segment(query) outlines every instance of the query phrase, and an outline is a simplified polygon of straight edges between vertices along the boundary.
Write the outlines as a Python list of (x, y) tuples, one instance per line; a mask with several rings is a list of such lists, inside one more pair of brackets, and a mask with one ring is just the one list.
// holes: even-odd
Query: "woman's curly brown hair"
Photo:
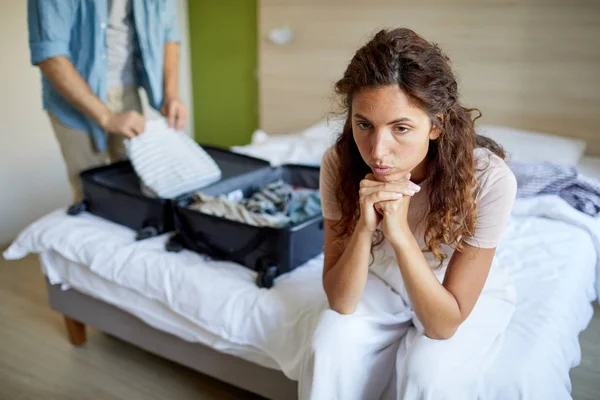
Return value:
[[(342, 78), (335, 85), (336, 93), (342, 97), (347, 114), (343, 130), (336, 142), (335, 149), (340, 162), (339, 180), (336, 189), (336, 195), (343, 217), (334, 227), (342, 239), (351, 235), (360, 216), (359, 197), (359, 183), (371, 171), (360, 155), (352, 134), (351, 111), (353, 96), (363, 88), (398, 85), (413, 103), (428, 114), (433, 127), (440, 129), (440, 137), (430, 142), (427, 158), (427, 174), (430, 190), (425, 236), (426, 251), (432, 252), (441, 265), (447, 256), (440, 251), (440, 245), (445, 244), (462, 250), (461, 238), (473, 236), (477, 220), (475, 165), (473, 151), (475, 147), (486, 147), (504, 160), (505, 154), (501, 147), (490, 139), (476, 134), (474, 121), (482, 115), (478, 110), (466, 108), (459, 103), (457, 82), (450, 66), (450, 60), (435, 43), (430, 43), (409, 29), (400, 28), (392, 30), (382, 30), (355, 53)], [(384, 238), (380, 234), (374, 241), (373, 246), (380, 245)], [(477, 110), (477, 116), (471, 116)]]

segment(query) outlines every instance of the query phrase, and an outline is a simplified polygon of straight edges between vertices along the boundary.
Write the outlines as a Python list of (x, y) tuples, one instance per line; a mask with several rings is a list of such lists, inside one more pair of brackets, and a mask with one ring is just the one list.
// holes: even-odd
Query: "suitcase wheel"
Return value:
[(136, 240), (138, 241), (150, 238), (158, 235), (158, 229), (152, 226), (147, 226), (137, 231)]
[(258, 287), (263, 288), (270, 288), (274, 285), (274, 280), (278, 275), (278, 270), (277, 266), (273, 265), (266, 264), (262, 259), (259, 263), (264, 265), (260, 266), (258, 270), (258, 275), (256, 281)]
[(84, 201), (73, 204), (67, 208), (67, 214), (71, 216), (75, 216), (87, 210), (87, 203)]
[(165, 247), (168, 252), (172, 252), (177, 253), (183, 250), (184, 246), (183, 245), (178, 239), (176, 235), (173, 235), (167, 242), (165, 246)]

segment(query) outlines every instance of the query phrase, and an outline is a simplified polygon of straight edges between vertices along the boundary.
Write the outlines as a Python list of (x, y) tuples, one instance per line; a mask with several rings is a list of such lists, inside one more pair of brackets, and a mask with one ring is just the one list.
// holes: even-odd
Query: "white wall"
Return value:
[[(18, 233), (30, 223), (49, 212), (70, 202), (71, 193), (68, 184), (65, 168), (46, 113), (42, 109), (40, 71), (29, 64), (26, 1), (18, 0), (0, 1), (0, 79), (3, 85), (0, 94), (0, 246), (9, 243)], [(180, 80), (180, 95), (191, 111), (191, 76), (190, 71), (187, 20), (187, 0), (177, 0), (178, 13), (182, 37)], [(193, 134), (193, 120), (186, 125), (187, 134)], [(157, 113), (149, 113), (148, 118), (155, 118)]]

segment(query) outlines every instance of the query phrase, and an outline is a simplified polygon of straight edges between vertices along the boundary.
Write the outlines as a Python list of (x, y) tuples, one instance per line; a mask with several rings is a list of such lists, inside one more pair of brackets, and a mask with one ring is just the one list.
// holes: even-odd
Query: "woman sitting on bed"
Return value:
[(482, 397), (480, 379), (499, 351), (503, 335), (515, 309), (515, 291), (509, 276), (495, 260), (495, 250), (507, 223), (516, 194), (516, 179), (503, 161), (504, 153), (496, 143), (476, 134), (471, 109), (464, 107), (459, 100), (457, 84), (447, 57), (437, 45), (428, 42), (407, 28), (380, 32), (354, 55), (335, 90), (344, 97), (347, 114), (343, 131), (334, 146), (324, 154), (321, 172), (321, 191), (325, 221), (325, 257), (323, 282), (330, 308), (321, 315), (301, 369), (300, 397), (315, 399), (474, 399)]

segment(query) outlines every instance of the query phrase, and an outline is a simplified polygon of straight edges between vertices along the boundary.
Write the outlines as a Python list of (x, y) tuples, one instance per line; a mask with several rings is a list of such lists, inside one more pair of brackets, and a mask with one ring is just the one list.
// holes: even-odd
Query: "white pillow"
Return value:
[(478, 134), (489, 137), (504, 147), (505, 150), (508, 154), (508, 161), (525, 162), (550, 162), (558, 164), (576, 166), (581, 159), (585, 151), (586, 146), (586, 142), (580, 139), (570, 138), (549, 134), (506, 127), (487, 125), (482, 125), (477, 127)]
[(298, 133), (303, 137), (327, 142), (330, 146), (336, 143), (337, 138), (342, 131), (344, 126), (345, 118), (342, 116), (335, 116), (321, 121)]
[(243, 146), (235, 146), (231, 148), (232, 151), (269, 161), (272, 166), (278, 166), (284, 164), (320, 165), (323, 156), (327, 148), (333, 145), (338, 135), (343, 127), (343, 122), (337, 118), (332, 118), (317, 123), (304, 130), (294, 133), (274, 135), (270, 135), (262, 130), (256, 130), (252, 135), (251, 144)]
[(578, 167), (579, 172), (586, 177), (595, 179), (600, 181), (600, 157), (584, 156), (580, 161)]

